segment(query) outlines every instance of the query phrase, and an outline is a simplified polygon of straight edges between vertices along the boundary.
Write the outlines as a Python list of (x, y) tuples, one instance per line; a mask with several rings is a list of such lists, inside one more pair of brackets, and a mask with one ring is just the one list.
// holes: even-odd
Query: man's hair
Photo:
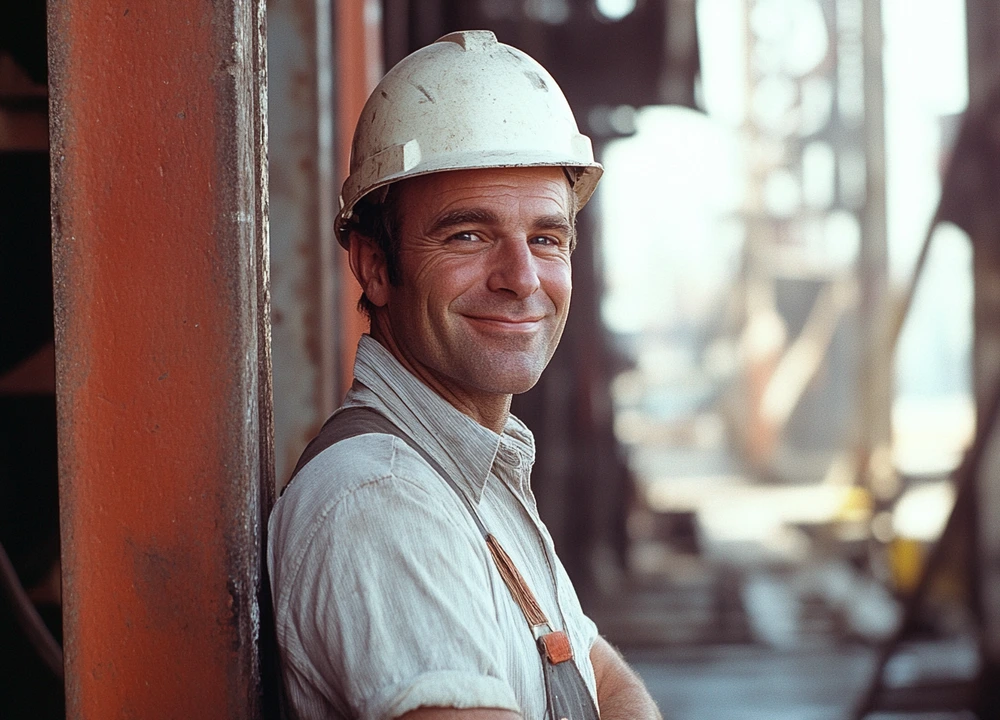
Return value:
[[(393, 192), (393, 185), (386, 187), (383, 200), (379, 203), (373, 196), (384, 195), (377, 190), (356, 203), (351, 220), (347, 224), (347, 231), (357, 233), (373, 243), (385, 258), (387, 277), (391, 285), (398, 286), (401, 281), (398, 258), (399, 252), (401, 223), (398, 212), (397, 192)], [(370, 321), (376, 308), (363, 291), (358, 303), (358, 309), (366, 315)]]
[[(372, 242), (385, 258), (387, 276), (390, 284), (398, 287), (402, 281), (399, 265), (401, 219), (399, 215), (398, 193), (393, 182), (383, 192), (375, 191), (362, 198), (354, 207), (352, 216), (345, 227), (348, 232), (355, 232)], [(579, 204), (578, 196), (569, 188), (569, 220), (573, 229), (570, 248), (571, 252), (575, 249), (577, 240), (575, 228)], [(370, 322), (377, 308), (363, 291), (358, 303), (358, 310), (366, 315)], [(378, 196), (382, 196), (381, 202), (377, 201)]]

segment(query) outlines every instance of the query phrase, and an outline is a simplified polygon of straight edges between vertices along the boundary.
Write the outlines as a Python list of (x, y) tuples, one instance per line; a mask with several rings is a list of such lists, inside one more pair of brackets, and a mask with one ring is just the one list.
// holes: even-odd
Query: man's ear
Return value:
[(349, 262), (353, 273), (369, 301), (377, 307), (383, 307), (388, 301), (388, 289), (389, 285), (386, 261), (384, 254), (371, 239), (355, 231), (351, 231), (349, 235)]

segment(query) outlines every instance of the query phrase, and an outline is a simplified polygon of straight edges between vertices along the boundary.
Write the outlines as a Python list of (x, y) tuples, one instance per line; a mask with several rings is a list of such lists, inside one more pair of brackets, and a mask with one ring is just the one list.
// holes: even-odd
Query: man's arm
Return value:
[[(638, 675), (630, 668), (618, 652), (602, 638), (598, 637), (591, 649), (590, 657), (595, 673), (601, 720), (662, 720), (662, 716)], [(398, 720), (521, 720), (521, 716), (511, 711), (492, 709), (421, 708), (402, 715)]]
[(521, 715), (511, 711), (485, 708), (469, 709), (441, 708), (419, 708), (403, 715), (397, 720), (521, 720)]
[(590, 657), (594, 669), (601, 720), (662, 720), (662, 716), (638, 675), (630, 668), (619, 653), (604, 638), (598, 637), (591, 648)]

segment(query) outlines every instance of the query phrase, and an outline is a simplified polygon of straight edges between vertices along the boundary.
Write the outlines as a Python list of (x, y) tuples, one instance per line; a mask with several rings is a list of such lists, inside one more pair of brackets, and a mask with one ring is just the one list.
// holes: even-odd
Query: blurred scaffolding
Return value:
[[(977, 432), (973, 387), (973, 248), (955, 213), (938, 204), (944, 167), (953, 186), (964, 174), (949, 157), (968, 98), (966, 11), (962, 3), (843, 0), (699, 0), (702, 114), (673, 107), (649, 107), (638, 112), (635, 135), (608, 145), (601, 207), (607, 287), (602, 314), (630, 366), (614, 379), (615, 429), (636, 480), (637, 496), (629, 517), (630, 563), (641, 611), (607, 617), (615, 631), (637, 643), (758, 643), (782, 650), (840, 647), (849, 642), (882, 643), (871, 688), (856, 712), (874, 709), (886, 684), (910, 686), (909, 700), (883, 700), (941, 710), (971, 707), (978, 640), (969, 523), (952, 520), (951, 541), (928, 579), (929, 556), (953, 512), (959, 467)], [(900, 652), (902, 641), (930, 639), (938, 653)], [(930, 683), (948, 687), (929, 700), (913, 688)], [(850, 696), (866, 682), (844, 682)], [(843, 656), (843, 677), (851, 675), (851, 659)]]

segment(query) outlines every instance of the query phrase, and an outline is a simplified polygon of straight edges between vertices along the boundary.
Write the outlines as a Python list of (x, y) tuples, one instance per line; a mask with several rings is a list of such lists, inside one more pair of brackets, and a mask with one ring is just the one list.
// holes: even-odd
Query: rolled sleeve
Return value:
[(368, 707), (362, 709), (361, 718), (397, 718), (420, 707), (491, 708), (520, 711), (512, 690), (508, 684), (498, 678), (454, 671), (424, 672), (399, 688), (387, 688), (380, 698)]
[(502, 669), (505, 639), (498, 626), (493, 595), (487, 548), (457, 497), (445, 499), (429, 493), (418, 484), (393, 475), (359, 486), (316, 520), (314, 531), (307, 541), (288, 596), (288, 620), (285, 624), (287, 659), (335, 706), (366, 720), (388, 720), (420, 707), (493, 708), (521, 711)]

